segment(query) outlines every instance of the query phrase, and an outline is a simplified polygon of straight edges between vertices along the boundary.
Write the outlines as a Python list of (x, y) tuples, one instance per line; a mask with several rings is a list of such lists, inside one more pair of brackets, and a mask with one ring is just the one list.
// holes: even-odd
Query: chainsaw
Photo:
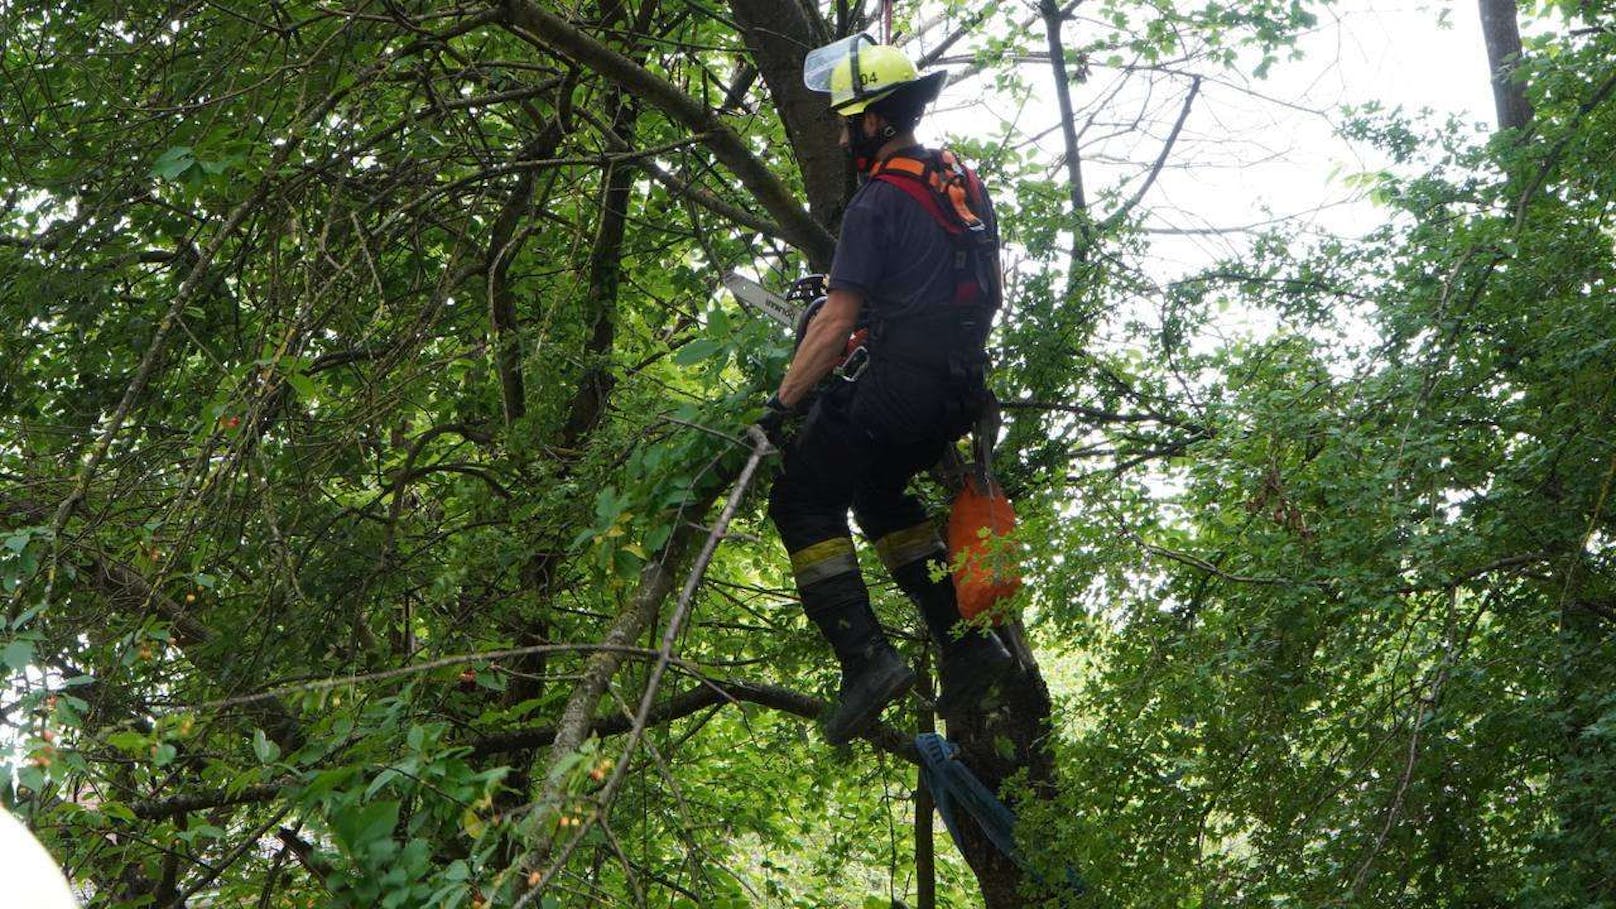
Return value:
[[(827, 291), (824, 274), (811, 274), (795, 281), (786, 296), (782, 297), (752, 280), (734, 272), (728, 272), (721, 281), (744, 308), (775, 321), (794, 333), (794, 352), (805, 338), (809, 325), (827, 302)], [(849, 337), (842, 356), (832, 374), (848, 382), (857, 381), (869, 364), (869, 328), (861, 323)]]

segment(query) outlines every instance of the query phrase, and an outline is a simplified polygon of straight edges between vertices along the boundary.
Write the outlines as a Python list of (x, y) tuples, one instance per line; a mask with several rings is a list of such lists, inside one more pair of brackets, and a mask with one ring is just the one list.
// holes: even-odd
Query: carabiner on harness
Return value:
[(833, 373), (844, 381), (849, 383), (856, 382), (868, 367), (871, 359), (869, 347), (862, 343), (846, 354), (841, 363), (834, 368)]

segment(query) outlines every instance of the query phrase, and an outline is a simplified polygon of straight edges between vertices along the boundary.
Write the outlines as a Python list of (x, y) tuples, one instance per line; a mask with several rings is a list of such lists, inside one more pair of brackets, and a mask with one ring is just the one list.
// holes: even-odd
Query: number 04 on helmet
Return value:
[(873, 104), (900, 92), (913, 91), (920, 105), (928, 104), (937, 98), (948, 76), (941, 70), (923, 76), (903, 51), (894, 46), (877, 44), (868, 34), (859, 33), (811, 51), (804, 60), (804, 83), (810, 90), (831, 94), (831, 110), (844, 117), (860, 114)]

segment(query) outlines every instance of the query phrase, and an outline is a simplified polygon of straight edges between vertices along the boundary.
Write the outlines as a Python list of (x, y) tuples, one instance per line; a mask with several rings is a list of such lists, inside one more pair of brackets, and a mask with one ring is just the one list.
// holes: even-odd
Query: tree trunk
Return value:
[[(828, 96), (809, 90), (802, 81), (802, 65), (806, 52), (829, 41), (828, 28), (813, 8), (795, 0), (731, 0), (731, 10), (744, 35), (753, 60), (769, 89), (800, 168), (811, 213), (821, 224), (833, 229), (856, 184), (846, 156), (838, 145), (838, 120), (828, 107)], [(812, 261), (810, 266), (820, 271), (828, 270), (829, 262)]]
[[(510, 265), (520, 250), (521, 240), (519, 231), (529, 213), (536, 179), (536, 171), (523, 171), (494, 224), (487, 257), (488, 292), (491, 328), (495, 341), (496, 361), (500, 379), (503, 413), (507, 432), (526, 415), (525, 390), (516, 298), (508, 279)], [(518, 160), (540, 160), (554, 156), (567, 130), (563, 119), (559, 115), (519, 152)]]
[(1524, 85), (1514, 76), (1523, 53), (1517, 18), (1517, 4), (1512, 0), (1478, 0), (1499, 130), (1522, 130), (1531, 123), (1533, 112), (1525, 96)]
[[(1023, 670), (1013, 683), (1006, 685), (1001, 706), (991, 711), (969, 715), (950, 725), (947, 737), (961, 747), (960, 759), (1014, 811), (1017, 805), (1000, 790), (1007, 779), (1025, 769), (1035, 795), (1044, 799), (1054, 794), (1054, 763), (1046, 747), (1053, 705), (1044, 678), (1028, 650), (1014, 647)], [(1012, 909), (1028, 905), (1028, 898), (1022, 894), (1023, 872), (1008, 856), (1003, 855), (974, 822), (962, 818), (961, 837), (964, 841), (963, 856), (976, 875), (986, 909)]]

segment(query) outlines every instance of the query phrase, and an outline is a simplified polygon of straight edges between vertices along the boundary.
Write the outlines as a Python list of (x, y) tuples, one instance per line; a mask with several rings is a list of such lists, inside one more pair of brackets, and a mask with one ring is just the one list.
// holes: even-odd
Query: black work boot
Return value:
[(952, 582), (948, 576), (932, 579), (928, 558), (894, 569), (891, 573), (896, 583), (918, 606), (940, 653), (939, 670), (941, 693), (936, 702), (937, 713), (945, 719), (951, 719), (961, 711), (975, 705), (998, 684), (1015, 671), (1015, 661), (995, 633), (961, 623)]
[[(907, 691), (916, 682), (915, 674), (892, 646), (878, 624), (861, 581), (854, 576), (858, 596), (842, 578), (832, 579), (804, 590), (805, 612), (832, 646), (841, 665), (842, 677), (837, 703), (824, 724), (825, 738), (834, 746), (844, 745), (870, 726), (889, 703)], [(830, 590), (816, 589), (834, 585)]]

